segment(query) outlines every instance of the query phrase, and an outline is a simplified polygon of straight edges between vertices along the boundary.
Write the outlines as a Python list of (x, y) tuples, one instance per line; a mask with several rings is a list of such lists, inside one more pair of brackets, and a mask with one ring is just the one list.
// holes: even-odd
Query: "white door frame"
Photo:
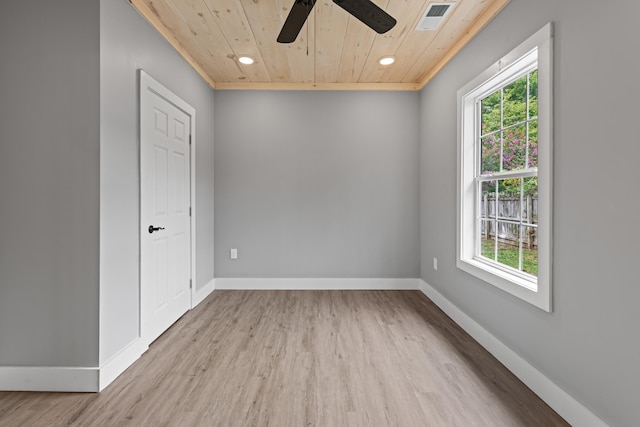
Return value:
[[(139, 145), (138, 149), (139, 159), (139, 201), (140, 205), (139, 216), (139, 237), (145, 231), (141, 213), (141, 203), (142, 195), (141, 188), (142, 180), (140, 164), (141, 159), (142, 131), (141, 122), (143, 109), (149, 105), (148, 97), (154, 94), (163, 98), (167, 101), (186, 113), (190, 118), (191, 131), (189, 152), (190, 168), (190, 275), (190, 308), (194, 307), (196, 291), (195, 275), (196, 269), (196, 206), (195, 187), (196, 167), (195, 154), (196, 140), (195, 135), (196, 123), (195, 118), (196, 112), (194, 108), (143, 70), (139, 68), (139, 104), (140, 108), (138, 120), (139, 126)], [(142, 266), (142, 244), (139, 240), (139, 289), (140, 293), (139, 308), (139, 336), (146, 341), (145, 332), (143, 328), (143, 318), (142, 301), (144, 292), (141, 274)], [(147, 346), (151, 342), (146, 342)]]

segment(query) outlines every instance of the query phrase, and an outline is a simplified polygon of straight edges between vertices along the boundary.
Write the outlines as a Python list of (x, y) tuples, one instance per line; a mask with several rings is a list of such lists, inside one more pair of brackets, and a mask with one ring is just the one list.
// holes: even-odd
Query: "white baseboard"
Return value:
[(490, 333), (423, 280), (419, 280), (419, 289), (441, 309), (488, 351), (569, 423), (575, 427), (608, 427), (603, 421), (525, 360)]
[(213, 278), (211, 281), (201, 288), (195, 290), (194, 295), (192, 302), (192, 308), (194, 308), (205, 299), (208, 295), (212, 293), (216, 287), (215, 283), (217, 282)]
[(58, 367), (4, 366), (0, 367), (0, 391), (30, 391), (53, 392), (98, 392), (102, 390), (130, 366), (149, 348), (143, 344), (142, 340), (138, 338), (115, 355), (101, 367)]
[(95, 367), (32, 367), (10, 366), (2, 366), (0, 369), (0, 391), (23, 391), (88, 392), (97, 392), (99, 384), (99, 370)]
[(101, 366), (99, 373), (98, 391), (102, 391), (113, 381), (137, 360), (148, 349), (148, 345), (145, 345), (141, 338), (137, 338), (117, 353)]
[(411, 278), (216, 278), (215, 287), (218, 290), (417, 290), (419, 287), (419, 279)]
[[(42, 367), (0, 366), (0, 391), (36, 391), (59, 392), (98, 392), (103, 390), (138, 359), (148, 348), (143, 339), (137, 338), (99, 367)], [(203, 301), (215, 288), (215, 281), (213, 280), (194, 293), (193, 307)]]

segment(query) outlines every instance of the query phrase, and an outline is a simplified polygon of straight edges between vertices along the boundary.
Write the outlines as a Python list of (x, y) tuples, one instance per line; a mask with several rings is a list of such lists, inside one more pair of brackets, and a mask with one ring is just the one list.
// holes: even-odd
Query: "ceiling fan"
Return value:
[[(370, 0), (334, 0), (332, 1), (378, 33), (382, 34), (388, 31), (395, 26), (396, 20)], [(294, 42), (307, 19), (317, 0), (295, 0), (293, 5), (277, 39), (278, 43), (289, 43)]]

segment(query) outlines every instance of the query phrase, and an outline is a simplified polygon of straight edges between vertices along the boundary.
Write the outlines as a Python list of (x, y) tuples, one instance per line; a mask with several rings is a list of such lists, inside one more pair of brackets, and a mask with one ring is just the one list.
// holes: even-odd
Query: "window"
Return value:
[(548, 24), (464, 87), (458, 93), (459, 125), (458, 255), (457, 267), (546, 311), (551, 311), (552, 129), (552, 28)]

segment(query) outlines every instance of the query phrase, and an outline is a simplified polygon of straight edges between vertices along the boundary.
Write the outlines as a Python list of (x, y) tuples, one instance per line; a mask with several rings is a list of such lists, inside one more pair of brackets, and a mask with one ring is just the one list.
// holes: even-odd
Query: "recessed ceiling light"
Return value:
[(379, 63), (382, 65), (389, 65), (395, 62), (396, 58), (393, 56), (385, 56), (379, 59)]
[(254, 59), (251, 57), (247, 55), (242, 55), (238, 57), (238, 61), (243, 64), (248, 65), (250, 65), (254, 63)]

